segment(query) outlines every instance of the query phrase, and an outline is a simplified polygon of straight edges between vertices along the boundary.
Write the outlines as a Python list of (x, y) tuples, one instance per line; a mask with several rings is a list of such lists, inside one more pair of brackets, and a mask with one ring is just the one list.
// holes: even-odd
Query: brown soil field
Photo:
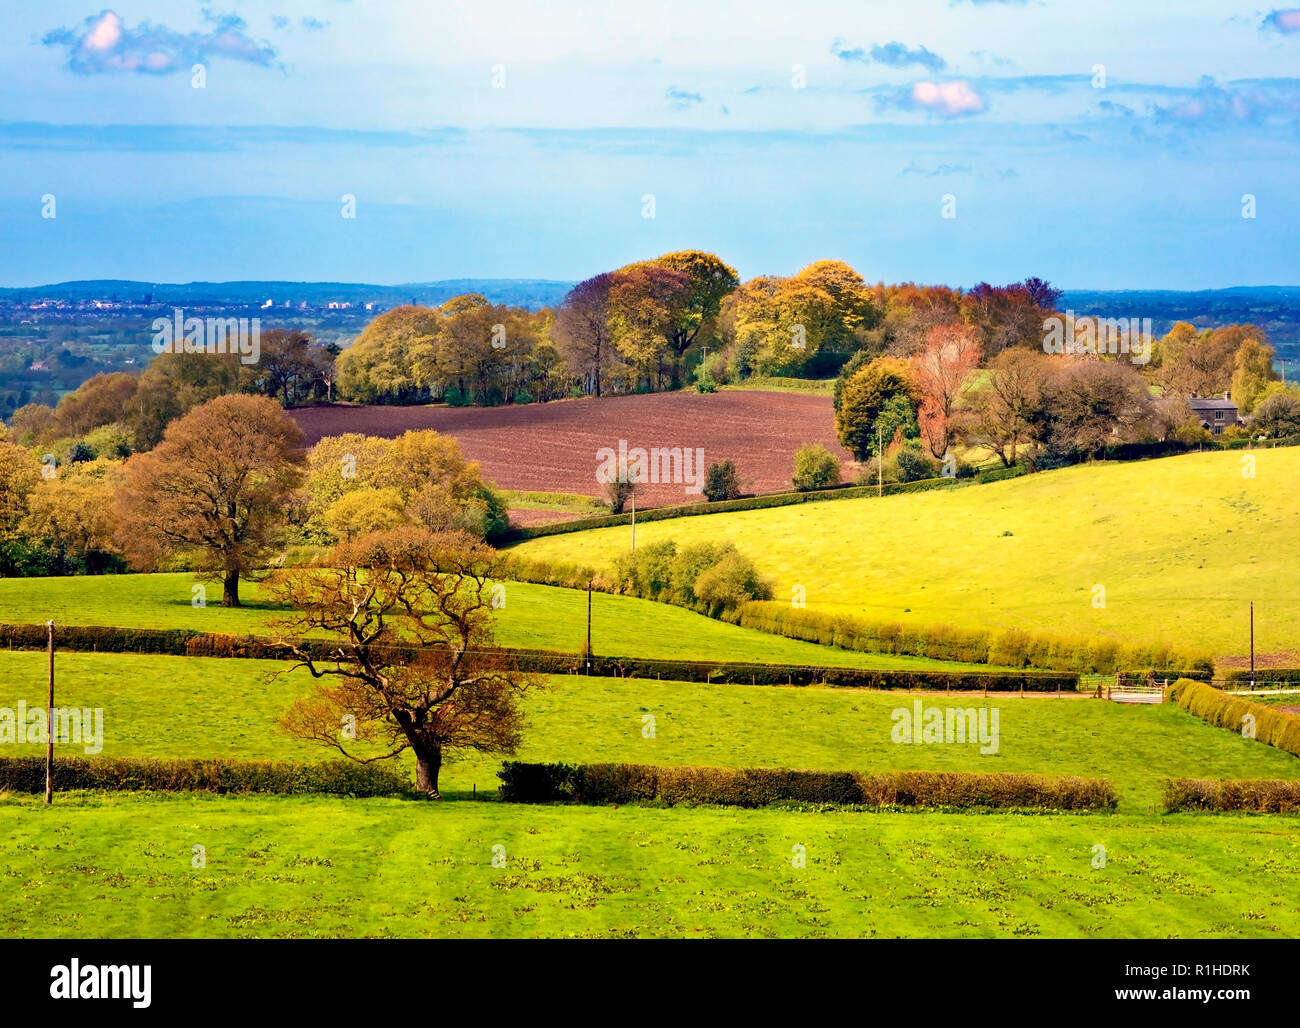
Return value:
[[(836, 442), (831, 399), (827, 396), (755, 391), (725, 391), (712, 394), (681, 392), (570, 400), (492, 408), (451, 408), (438, 405), (407, 407), (333, 405), (299, 409), (291, 412), (312, 445), (324, 436), (353, 432), (391, 438), (413, 429), (431, 429), (456, 437), (466, 457), (481, 464), (485, 477), (503, 489), (561, 492), (604, 497), (606, 488), (596, 480), (597, 451), (604, 446), (617, 451), (621, 439), (631, 448), (678, 447), (703, 450), (704, 466), (728, 459), (734, 460), (746, 492), (767, 493), (789, 490), (795, 451), (806, 442), (822, 443), (841, 458), (845, 477), (852, 473), (851, 456)], [(685, 484), (643, 483), (638, 490), (638, 505), (646, 507), (694, 502), (702, 497), (685, 492)]]

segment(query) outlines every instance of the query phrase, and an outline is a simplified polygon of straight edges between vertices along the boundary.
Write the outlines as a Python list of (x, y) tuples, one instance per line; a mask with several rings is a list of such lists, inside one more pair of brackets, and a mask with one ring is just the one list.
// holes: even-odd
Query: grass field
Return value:
[[(774, 581), (777, 599), (788, 597), (796, 583), (805, 587), (808, 609), (860, 614), (874, 620), (967, 626), (1017, 626), (1047, 632), (1096, 634), (1134, 642), (1152, 639), (1210, 649), (1217, 657), (1248, 652), (1248, 603), (1256, 601), (1256, 647), (1284, 663), (1300, 648), (1300, 598), (1293, 587), (1300, 551), (1300, 448), (1254, 451), (1256, 478), (1243, 478), (1242, 453), (1214, 452), (1139, 462), (1086, 465), (962, 489), (717, 514), (638, 525), (638, 545), (671, 538), (683, 544), (705, 540), (732, 540)], [(627, 528), (609, 528), (534, 539), (514, 548), (520, 555), (608, 566), (627, 544)], [(1093, 607), (1095, 585), (1105, 587), (1105, 608)]]
[[(11, 937), (735, 937), (1294, 937), (1300, 933), (1300, 819), (1209, 817), (1150, 818), (933, 814), (835, 814), (766, 810), (522, 807), (493, 803), (117, 794), (69, 796), (47, 810), (36, 799), (0, 799), (0, 877), (8, 901), (0, 907), (0, 932)], [(794, 846), (805, 847), (806, 867), (792, 867)], [(206, 867), (192, 867), (194, 846), (204, 846)], [(1095, 846), (1105, 846), (1106, 866), (1093, 868)], [(494, 845), (504, 847), (505, 867), (493, 868)]]
[[(918, 695), (849, 689), (730, 686), (557, 675), (525, 701), (528, 724), (520, 759), (574, 762), (626, 761), (642, 763), (785, 767), (873, 771), (907, 769), (1031, 772), (1107, 777), (1115, 784), (1123, 813), (1144, 812), (1157, 804), (1163, 777), (1300, 778), (1300, 758), (1211, 726), (1173, 706), (1128, 706), (1085, 698)], [(304, 672), (266, 684), (280, 662), (106, 654), (67, 654), (57, 658), (58, 705), (104, 708), (105, 756), (218, 757), (261, 759), (327, 759), (336, 752), (287, 737), (274, 720), (310, 681)], [(974, 745), (902, 745), (891, 742), (892, 712), (921, 698), (928, 705), (997, 708), (1000, 740), (997, 753), (982, 755)], [(45, 656), (42, 652), (0, 652), (0, 705), (44, 706)], [(443, 791), (451, 794), (496, 793), (499, 758), (470, 758), (444, 770)], [(646, 713), (654, 717), (654, 739), (641, 735)], [(41, 746), (13, 746), (14, 753), (36, 755)], [(70, 745), (59, 752), (80, 753)]]
[[(208, 586), (209, 606), (195, 608), (191, 602), (195, 579), (189, 574), (73, 577), (37, 579), (0, 579), (0, 623), (42, 623), (51, 618), (60, 624), (189, 629), (230, 634), (270, 634), (269, 622), (282, 612), (260, 597), (256, 585), (241, 586), (242, 608), (219, 607), (220, 587)], [(597, 593), (593, 597), (593, 649), (599, 654), (668, 659), (728, 660), (876, 668), (950, 670), (981, 669), (985, 666), (901, 656), (866, 654), (783, 638), (717, 621), (678, 607), (627, 597)], [(497, 640), (499, 645), (578, 652), (585, 643), (587, 606), (586, 592), (522, 583), (506, 583), (506, 608), (497, 611)]]

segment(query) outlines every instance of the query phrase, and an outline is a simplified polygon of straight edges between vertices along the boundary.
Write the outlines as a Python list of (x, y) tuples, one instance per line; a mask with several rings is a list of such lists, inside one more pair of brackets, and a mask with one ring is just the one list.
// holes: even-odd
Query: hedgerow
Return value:
[(1114, 810), (1117, 796), (1106, 779), (1024, 774), (959, 772), (893, 771), (879, 774), (781, 769), (666, 766), (613, 763), (581, 765), (510, 762), (502, 766), (500, 796), (509, 803), (568, 802), (587, 804), (655, 803), (665, 805), (707, 805), (759, 807), (786, 802), (874, 807), (935, 807), (959, 809)]
[(1180, 679), (1165, 690), (1165, 698), (1212, 725), (1252, 737), (1258, 741), (1300, 756), (1300, 719), (1275, 708), (1228, 694), (1212, 686), (1186, 679)]

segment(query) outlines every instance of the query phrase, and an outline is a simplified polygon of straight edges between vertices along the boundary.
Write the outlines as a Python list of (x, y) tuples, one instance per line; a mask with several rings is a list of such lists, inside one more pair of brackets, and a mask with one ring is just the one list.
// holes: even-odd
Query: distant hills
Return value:
[(123, 303), (140, 302), (148, 295), (152, 303), (198, 306), (239, 306), (260, 305), (270, 298), (278, 308), (286, 302), (317, 307), (333, 302), (350, 303), (355, 307), (369, 302), (385, 308), (413, 302), (434, 306), (460, 294), (478, 292), (494, 302), (534, 309), (557, 304), (574, 284), (570, 282), (528, 279), (455, 279), (432, 282), (390, 285), (326, 282), (250, 281), (221, 282), (153, 283), (128, 280), (88, 280), (20, 288), (0, 288), (0, 299), (11, 302), (116, 300)]

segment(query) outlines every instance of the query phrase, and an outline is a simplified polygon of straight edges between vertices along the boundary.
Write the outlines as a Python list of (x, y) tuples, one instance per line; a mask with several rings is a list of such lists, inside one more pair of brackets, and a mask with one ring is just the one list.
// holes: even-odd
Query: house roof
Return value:
[(1194, 411), (1209, 410), (1238, 410), (1238, 405), (1233, 401), (1221, 398), (1190, 398), (1187, 402), (1190, 409)]

